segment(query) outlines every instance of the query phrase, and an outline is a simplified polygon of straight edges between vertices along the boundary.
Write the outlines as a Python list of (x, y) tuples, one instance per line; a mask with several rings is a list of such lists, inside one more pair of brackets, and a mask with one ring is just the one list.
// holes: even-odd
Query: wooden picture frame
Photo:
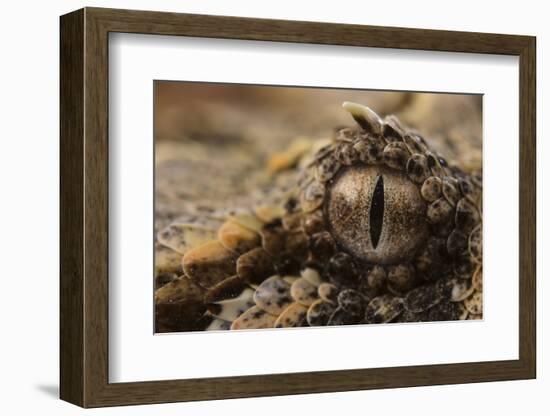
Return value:
[[(327, 392), (536, 378), (536, 323), (535, 269), (536, 237), (535, 62), (536, 41), (534, 37), (524, 36), (336, 24), (92, 8), (86, 8), (61, 16), (61, 93), (61, 175), (60, 362), (60, 395), (62, 399), (83, 407), (92, 407)], [(287, 42), (511, 55), (519, 57), (520, 170), (519, 337), (519, 359), (515, 360), (282, 374), (124, 383), (110, 383), (108, 376), (108, 42), (110, 32)]]

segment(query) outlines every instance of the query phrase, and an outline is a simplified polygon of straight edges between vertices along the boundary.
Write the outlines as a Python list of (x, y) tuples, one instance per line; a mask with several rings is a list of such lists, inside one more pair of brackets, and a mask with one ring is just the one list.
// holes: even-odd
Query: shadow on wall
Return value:
[(35, 389), (40, 392), (44, 394), (53, 398), (58, 399), (59, 397), (59, 386), (57, 385), (40, 384), (35, 386)]

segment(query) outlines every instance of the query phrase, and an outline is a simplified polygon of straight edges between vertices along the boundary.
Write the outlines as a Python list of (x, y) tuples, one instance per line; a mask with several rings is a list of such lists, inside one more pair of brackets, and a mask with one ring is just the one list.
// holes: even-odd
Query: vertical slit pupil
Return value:
[(383, 177), (380, 175), (377, 180), (373, 194), (372, 199), (369, 215), (370, 225), (370, 233), (371, 241), (373, 249), (376, 249), (381, 235), (383, 223), (384, 205), (384, 190)]

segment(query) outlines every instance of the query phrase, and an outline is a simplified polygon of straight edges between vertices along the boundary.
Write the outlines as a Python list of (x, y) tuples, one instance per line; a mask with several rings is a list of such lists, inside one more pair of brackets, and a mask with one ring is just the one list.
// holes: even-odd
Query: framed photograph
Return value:
[(61, 16), (61, 390), (61, 399), (85, 407), (110, 406), (536, 378), (535, 287), (535, 103), (535, 37), (90, 8)]

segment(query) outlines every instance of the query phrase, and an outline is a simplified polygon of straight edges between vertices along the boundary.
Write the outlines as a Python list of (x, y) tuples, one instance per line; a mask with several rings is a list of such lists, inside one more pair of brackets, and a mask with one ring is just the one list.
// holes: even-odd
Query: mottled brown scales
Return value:
[(216, 315), (220, 314), (222, 310), (222, 306), (218, 304), (208, 304), (207, 306), (208, 312), (215, 316)]
[(386, 282), (387, 276), (386, 270), (382, 266), (375, 265), (368, 271), (366, 276), (367, 280), (367, 284), (370, 288), (375, 290), (383, 288)]
[(399, 316), (403, 311), (403, 299), (387, 294), (386, 295), (382, 295), (371, 300), (366, 307), (364, 319), (366, 323), (372, 323), (377, 324), (390, 322)]
[(458, 201), (456, 208), (455, 223), (457, 228), (466, 233), (470, 233), (481, 220), (480, 215), (475, 205), (471, 203), (467, 198), (463, 198)]
[(473, 287), (475, 291), (479, 291), (480, 292), (483, 290), (482, 269), (481, 265), (478, 265), (472, 277), (472, 287)]
[(274, 269), (272, 256), (268, 253), (263, 248), (259, 247), (244, 254), (239, 257), (236, 263), (236, 269), (237, 275), (250, 284), (259, 284), (268, 277), (274, 274), (275, 270)]
[(473, 262), (471, 256), (466, 255), (455, 259), (453, 266), (454, 275), (459, 278), (466, 279), (471, 279), (473, 275), (475, 269), (475, 265)]
[(483, 292), (481, 291), (475, 291), (469, 298), (465, 300), (464, 305), (466, 308), (471, 314), (478, 315), (482, 313)]
[(427, 311), (426, 321), (449, 321), (454, 320), (465, 319), (467, 315), (464, 314), (465, 310), (464, 306), (460, 303), (448, 301), (444, 301), (439, 303)]
[(318, 295), (318, 289), (313, 285), (303, 278), (298, 278), (291, 286), (290, 292), (293, 299), (294, 299), (299, 303), (305, 305), (311, 305), (316, 299)]
[(258, 319), (265, 314), (265, 311), (261, 310), (259, 310), (255, 311), (252, 315), (253, 320), (254, 319)]
[(284, 296), (280, 298), (279, 298), (276, 303), (279, 308), (283, 308), (283, 307), (288, 305), (292, 300), (293, 299), (289, 296)]
[(234, 298), (238, 296), (242, 293), (244, 289), (248, 287), (247, 283), (242, 277), (238, 276), (233, 276), (224, 280), (211, 288), (206, 293), (204, 299), (206, 303), (211, 303)]
[(409, 155), (408, 150), (405, 144), (401, 142), (392, 142), (387, 145), (384, 149), (383, 154), (384, 161), (389, 167), (400, 170), (406, 167)]
[(427, 219), (430, 223), (435, 224), (440, 224), (445, 222), (451, 218), (453, 213), (453, 208), (451, 204), (446, 199), (441, 197), (430, 204), (427, 209)]
[(428, 202), (433, 202), (442, 196), (442, 182), (440, 178), (432, 176), (426, 179), (423, 183), (421, 189), (421, 193), (423, 198)]
[(451, 301), (455, 302), (459, 302), (463, 301), (467, 298), (476, 290), (474, 285), (473, 285), (472, 281), (463, 279), (455, 278), (451, 280), (452, 284), (452, 288), (450, 298)]
[(416, 273), (415, 269), (412, 264), (405, 263), (391, 266), (388, 269), (387, 279), (388, 283), (388, 289), (393, 293), (399, 293), (397, 294), (405, 293), (415, 287), (416, 279)]
[(406, 168), (409, 177), (413, 180), (418, 183), (423, 183), (427, 179), (431, 172), (430, 172), (427, 164), (427, 160), (425, 156), (420, 154), (413, 154), (407, 163)]
[(404, 305), (406, 309), (413, 313), (419, 313), (425, 311), (438, 303), (442, 299), (441, 295), (436, 288), (435, 284), (427, 284), (414, 289), (407, 294), (404, 298)]
[(457, 187), (457, 183), (456, 179), (452, 178), (444, 177), (442, 183), (442, 190), (443, 194), (451, 206), (455, 206), (457, 203), (461, 195)]
[(332, 284), (328, 283), (322, 283), (318, 288), (318, 294), (320, 298), (321, 299), (327, 302), (333, 303), (337, 303), (338, 291), (338, 287)]
[[(220, 225), (212, 229), (212, 222), (198, 220), (171, 224), (158, 233), (157, 282), (165, 282), (156, 293), (157, 305), (179, 305), (157, 308), (157, 327), (168, 330), (187, 327), (212, 330), (337, 325), (477, 319), (482, 316), (482, 177), (480, 172), (464, 172), (441, 157), (418, 132), (409, 131), (392, 115), (382, 119), (366, 106), (347, 102), (343, 105), (359, 125), (355, 128), (340, 129), (333, 141), (323, 146), (307, 145), (303, 142), (272, 159), (273, 186), (260, 195), (279, 194), (278, 202), (221, 211), (204, 211)], [(177, 286), (194, 284), (197, 289), (196, 295), (178, 293)], [(279, 179), (292, 170), (302, 171), (292, 184)], [(163, 315), (180, 312), (190, 313), (196, 321)], [(178, 266), (185, 274), (174, 282)], [(174, 260), (183, 255), (180, 267)], [(202, 241), (214, 233), (213, 241)], [(189, 297), (189, 306), (183, 307)]]

